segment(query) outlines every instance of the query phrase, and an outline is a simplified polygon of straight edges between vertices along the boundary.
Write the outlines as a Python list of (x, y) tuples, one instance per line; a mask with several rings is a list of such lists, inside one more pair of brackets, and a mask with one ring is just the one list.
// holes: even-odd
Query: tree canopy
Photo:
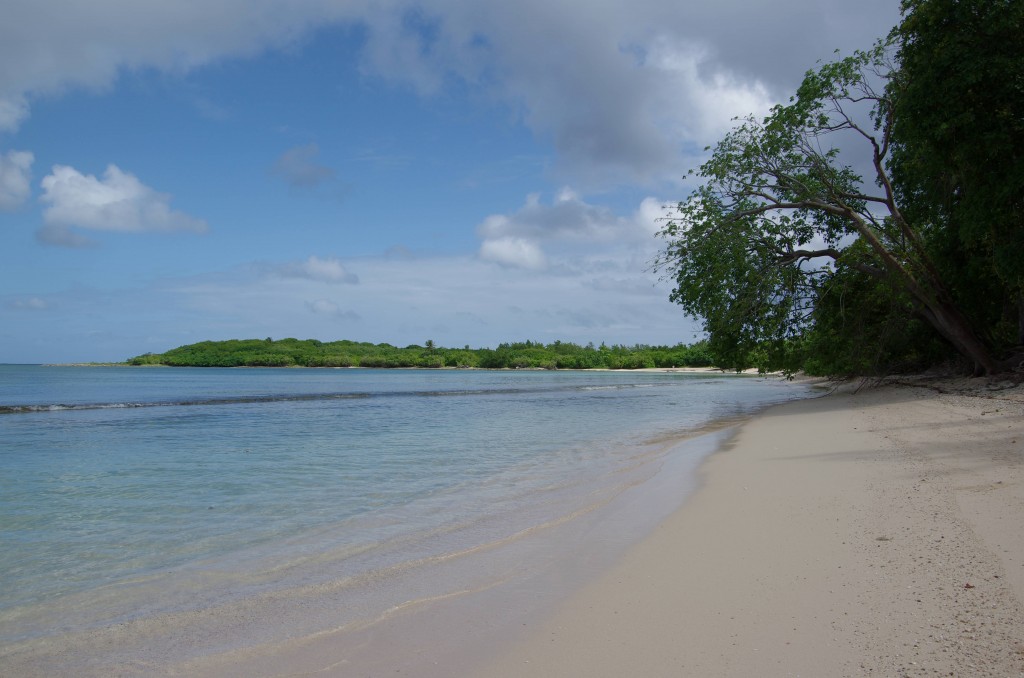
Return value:
[(992, 0), (969, 2), (961, 0), (903, 0), (905, 19), (894, 31), (900, 64), (892, 165), (895, 187), (906, 211), (915, 220), (933, 225), (933, 252), (959, 300), (995, 345), (1024, 344), (1024, 191), (1024, 35), (1024, 4), (1018, 0)]
[[(930, 22), (945, 17), (945, 6), (982, 6), (988, 0), (907, 0), (903, 24), (874, 47), (809, 71), (788, 104), (775, 106), (766, 118), (745, 117), (713, 148), (709, 159), (695, 172), (704, 182), (688, 199), (678, 204), (661, 234), (668, 243), (656, 265), (676, 282), (670, 298), (705, 323), (710, 346), (720, 363), (740, 365), (757, 357), (768, 367), (798, 368), (813, 363), (824, 372), (888, 369), (901, 360), (935, 361), (947, 346), (967, 361), (976, 374), (997, 373), (1014, 364), (1005, 354), (1011, 343), (992, 330), (993, 317), (966, 312), (960, 283), (972, 276), (978, 290), (982, 279), (1004, 299), (1019, 298), (1024, 255), (1020, 245), (1021, 145), (1008, 144), (1021, 127), (1022, 61), (1014, 63), (1016, 84), (995, 93), (978, 91), (970, 123), (977, 137), (998, 128), (1002, 172), (992, 173), (978, 165), (980, 145), (999, 145), (987, 137), (958, 155), (961, 168), (940, 174), (941, 158), (971, 137), (934, 131), (944, 114), (940, 99), (957, 93), (920, 86), (916, 72), (935, 68), (932, 53), (953, 50), (953, 42), (975, 61), (988, 61), (980, 40), (950, 41)], [(832, 347), (845, 346), (849, 355), (866, 342), (873, 359), (822, 358)], [(969, 208), (962, 196), (970, 185), (971, 194), (989, 192)], [(1008, 118), (1002, 127), (986, 127), (986, 117)], [(980, 111), (984, 95), (1002, 102)], [(950, 198), (941, 206), (932, 203), (943, 189)], [(1014, 19), (1018, 36), (1022, 28), (1019, 8)], [(965, 114), (954, 106), (948, 116)]]
[(563, 369), (603, 368), (608, 369), (694, 367), (712, 366), (707, 348), (701, 341), (691, 346), (607, 345), (594, 346), (558, 341), (547, 344), (531, 341), (503, 343), (496, 348), (444, 348), (427, 339), (424, 346), (412, 345), (401, 348), (385, 343), (354, 342), (345, 340), (326, 342), (290, 338), (277, 340), (266, 339), (207, 341), (186, 345), (159, 354), (147, 353), (127, 360), (130, 365), (160, 365), (182, 367), (320, 367), (433, 368), (451, 367)]

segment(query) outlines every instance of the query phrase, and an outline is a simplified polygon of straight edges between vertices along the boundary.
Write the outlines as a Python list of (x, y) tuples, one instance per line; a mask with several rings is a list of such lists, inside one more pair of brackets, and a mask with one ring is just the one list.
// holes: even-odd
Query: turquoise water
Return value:
[[(770, 404), (807, 395), (807, 388), (775, 380), (729, 375), (652, 372), (598, 372), (136, 368), (0, 366), (0, 644), (95, 628), (112, 623), (218, 605), (276, 591), (326, 585), (460, 554), (569, 517), (652, 475), (675, 442), (717, 420), (738, 417)], [(367, 593), (349, 613), (373, 615), (374, 596)]]

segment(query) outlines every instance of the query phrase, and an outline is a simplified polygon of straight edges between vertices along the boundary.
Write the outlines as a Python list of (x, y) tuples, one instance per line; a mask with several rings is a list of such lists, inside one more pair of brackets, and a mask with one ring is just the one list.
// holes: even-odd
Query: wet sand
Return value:
[(773, 408), (749, 423), (703, 466), (703, 486), (689, 501), (613, 567), (472, 675), (488, 678), (519, 676), (951, 676), (1019, 676), (1024, 664), (1024, 391), (978, 388), (976, 396), (944, 395), (930, 389), (888, 387), (841, 393)]

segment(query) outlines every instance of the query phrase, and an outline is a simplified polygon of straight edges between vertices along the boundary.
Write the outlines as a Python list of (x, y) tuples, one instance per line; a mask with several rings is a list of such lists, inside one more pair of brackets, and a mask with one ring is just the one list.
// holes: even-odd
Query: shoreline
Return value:
[[(252, 676), (469, 676), (487, 678), (578, 676), (1024, 675), (1024, 472), (1024, 388), (978, 386), (976, 397), (939, 393), (946, 388), (846, 385), (831, 393), (774, 406), (703, 439), (704, 450), (673, 455), (690, 469), (659, 474), (660, 517), (641, 525), (632, 522), (641, 503), (621, 502), (586, 521), (568, 523), (530, 547), (549, 563), (544, 577), (508, 583), (499, 558), (488, 567), (499, 585), (467, 579), (442, 597), (410, 598), (368, 625), (323, 627), (315, 633), (265, 643), (253, 637), (245, 619), (265, 618), (263, 605), (175, 621), (176, 633), (158, 623), (149, 628), (150, 656), (112, 665), (86, 649), (122, 645), (118, 629), (95, 636), (78, 650), (68, 645), (64, 675), (104, 675), (111, 667), (133, 675)], [(153, 650), (156, 645), (211, 642), (202, 629), (226, 621), (247, 639), (245, 645), (180, 661)], [(329, 612), (331, 590), (309, 590), (310, 612)], [(608, 523), (613, 531), (633, 534), (608, 561)], [(580, 541), (575, 551), (563, 549), (565, 536)], [(264, 623), (280, 627), (282, 619), (272, 614)], [(632, 489), (634, 499), (652, 489), (645, 486)]]
[[(139, 368), (214, 369), (247, 370), (261, 369), (284, 370), (306, 369), (313, 370), (379, 370), (396, 371), (401, 370), (424, 371), (442, 371), (553, 372), (666, 373), (701, 373), (735, 375), (755, 375), (765, 377), (782, 377), (782, 372), (760, 372), (755, 368), (737, 370), (715, 367), (669, 367), (637, 368), (560, 368), (528, 367), (516, 368), (510, 367), (492, 368), (488, 367), (458, 366), (427, 367), (417, 366), (386, 367), (340, 366), (311, 366), (299, 365), (277, 366), (251, 366), (247, 365), (233, 366), (172, 366), (161, 364), (151, 364), (133, 365), (128, 363), (88, 362), (74, 362), (70, 363), (39, 363), (40, 367), (66, 367), (87, 368), (94, 367)], [(824, 379), (816, 376), (810, 379)]]
[(483, 678), (522, 676), (718, 676), (1021, 675), (1024, 671), (1024, 431), (1024, 391), (1017, 387), (994, 398), (942, 394), (919, 388), (887, 386), (858, 391), (849, 385), (836, 394), (773, 407), (742, 426), (736, 436), (702, 465), (700, 490), (619, 562), (471, 674)]
[[(726, 440), (736, 425), (716, 421), (702, 427), (696, 435), (668, 443), (672, 450), (659, 456), (661, 469), (598, 506), (586, 507), (553, 523), (513, 535), (502, 544), (485, 544), (464, 555), (484, 561), (463, 563), (469, 569), (459, 585), (432, 596), (410, 599), (361, 624), (322, 629), (319, 633), (193, 659), (173, 666), (170, 674), (203, 677), (257, 676), (280, 678), (309, 675), (352, 676), (412, 675), (422, 678), (477, 676), (478, 667), (505, 650), (514, 635), (553, 614), (564, 599), (611, 567), (660, 521), (675, 511), (696, 486), (698, 466)], [(482, 582), (478, 575), (485, 570), (492, 573)]]
[[(580, 392), (593, 393), (591, 408), (643, 408), (631, 422), (581, 430), (587, 442), (575, 453), (571, 444), (558, 448), (567, 466), (551, 461), (534, 495), (537, 501), (511, 513), (463, 513), (468, 518), (436, 532), (417, 532), (350, 557), (342, 550), (307, 550), (314, 543), (298, 538), (263, 562), (258, 548), (226, 560), (206, 559), (133, 581), (129, 579), (64, 600), (68, 616), (52, 605), (15, 611), (5, 620), (27, 631), (0, 649), (0, 664), (20, 675), (239, 675), (291, 675), (298, 664), (316, 671), (338, 658), (349, 668), (379, 666), (378, 661), (397, 662), (399, 653), (415, 675), (426, 675), (415, 664), (440, 645), (436, 660), (470, 663), (499, 651), (524, 620), (532, 624), (583, 582), (603, 571), (682, 503), (681, 488), (694, 486), (694, 470), (742, 411), (716, 402), (732, 403), (736, 395), (705, 396), (698, 405), (671, 391), (653, 419), (654, 391), (630, 389), (628, 398), (617, 390), (587, 387)], [(711, 382), (701, 377), (693, 383), (728, 385), (723, 393), (745, 394), (743, 402), (786, 399), (807, 389), (786, 383), (745, 385), (728, 379)], [(557, 471), (589, 458), (593, 477)], [(292, 549), (298, 555), (286, 557), (287, 573), (272, 559)], [(569, 410), (551, 420), (577, 421)], [(515, 495), (523, 495), (531, 485), (518, 486)], [(606, 381), (595, 377), (583, 382), (600, 385)], [(92, 602), (100, 603), (90, 618)], [(435, 624), (442, 616), (451, 624)]]

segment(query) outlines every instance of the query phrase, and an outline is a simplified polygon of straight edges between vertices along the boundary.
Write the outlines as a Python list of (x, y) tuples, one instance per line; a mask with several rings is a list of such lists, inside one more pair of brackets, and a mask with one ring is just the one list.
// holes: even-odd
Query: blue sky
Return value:
[(783, 0), (768, 1), (528, 0), (512, 4), (474, 1), (213, 0), (152, 4), (126, 0), (6, 0), (0, 17), (0, 362), (106, 361), (208, 339), (287, 337), (490, 347), (508, 340), (670, 344), (698, 339), (700, 326), (668, 301), (669, 288), (649, 267), (661, 244), (655, 236), (664, 208), (693, 189), (683, 178), (738, 114), (761, 113), (789, 96), (805, 70), (834, 53), (868, 46), (898, 21), (897, 1)]

